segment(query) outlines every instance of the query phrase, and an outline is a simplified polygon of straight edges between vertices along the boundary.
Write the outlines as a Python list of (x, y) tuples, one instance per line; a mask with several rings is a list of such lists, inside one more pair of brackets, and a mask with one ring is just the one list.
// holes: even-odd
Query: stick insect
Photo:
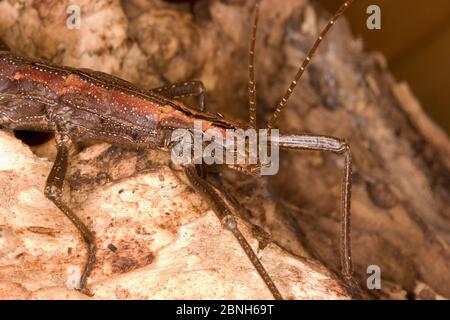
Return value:
[[(106, 142), (111, 144), (134, 149), (156, 148), (171, 152), (171, 133), (178, 128), (193, 130), (193, 121), (202, 120), (203, 130), (214, 129), (224, 135), (226, 129), (256, 128), (256, 93), (254, 57), (259, 10), (257, 5), (252, 29), (249, 54), (249, 81), (248, 86), (249, 108), (249, 122), (244, 125), (226, 120), (205, 110), (204, 97), (205, 91), (202, 83), (197, 81), (185, 82), (148, 90), (144, 90), (128, 82), (107, 74), (90, 70), (58, 66), (44, 61), (22, 57), (6, 51), (0, 51), (0, 126), (8, 129), (38, 131), (55, 133), (57, 152), (56, 159), (48, 176), (44, 193), (76, 227), (87, 246), (87, 258), (80, 281), (79, 290), (88, 295), (87, 281), (95, 263), (96, 243), (94, 234), (77, 215), (62, 199), (63, 185), (69, 161), (69, 151), (72, 147), (87, 143)], [(350, 281), (352, 274), (350, 231), (351, 155), (349, 145), (343, 140), (331, 136), (301, 135), (282, 135), (268, 142), (277, 144), (283, 149), (325, 151), (343, 155), (345, 159), (342, 193), (340, 253), (343, 276)], [(217, 186), (206, 179), (207, 166), (185, 165), (183, 169), (191, 185), (208, 199), (213, 209), (225, 228), (232, 233), (267, 286), (275, 299), (282, 299), (282, 295), (239, 229), (232, 209)], [(278, 117), (287, 104), (289, 98), (322, 40), (336, 21), (347, 9), (353, 0), (344, 2), (319, 35), (267, 124), (269, 130), (275, 128)], [(190, 95), (199, 97), (199, 108), (194, 108), (179, 102), (177, 98)], [(255, 166), (233, 165), (233, 169), (254, 174)], [(261, 162), (256, 169), (261, 168)]]

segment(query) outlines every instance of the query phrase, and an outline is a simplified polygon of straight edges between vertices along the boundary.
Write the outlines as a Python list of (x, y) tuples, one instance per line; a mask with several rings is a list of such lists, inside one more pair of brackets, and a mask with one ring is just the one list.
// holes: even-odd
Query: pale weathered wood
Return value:
[[(166, 155), (154, 151), (144, 157), (135, 152), (119, 151), (106, 145), (98, 145), (87, 149), (73, 158), (66, 189), (70, 190), (70, 205), (95, 233), (98, 250), (96, 266), (89, 282), (89, 286), (96, 299), (272, 299), (271, 294), (232, 235), (223, 229), (219, 221), (204, 201), (168, 167)], [(0, 132), (0, 204), (0, 298), (30, 299), (88, 299), (84, 295), (70, 289), (79, 278), (86, 255), (85, 246), (74, 226), (42, 193), (52, 161), (37, 157), (14, 137), (4, 132)], [(345, 299), (349, 297), (336, 278), (317, 262), (293, 256), (274, 244), (270, 244), (257, 253), (285, 297), (292, 299)], [(244, 221), (238, 220), (244, 235), (256, 251), (259, 242)]]

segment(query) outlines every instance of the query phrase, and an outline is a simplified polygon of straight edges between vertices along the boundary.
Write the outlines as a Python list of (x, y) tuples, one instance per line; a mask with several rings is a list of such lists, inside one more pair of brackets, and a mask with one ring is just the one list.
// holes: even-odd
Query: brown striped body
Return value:
[(40, 131), (65, 131), (75, 143), (96, 142), (106, 142), (131, 148), (163, 148), (170, 137), (171, 131), (179, 128), (192, 129), (194, 120), (202, 120), (203, 129), (216, 128), (221, 131), (227, 128), (237, 128), (237, 125), (205, 112), (200, 112), (179, 102), (140, 88), (126, 81), (107, 74), (86, 69), (78, 69), (58, 66), (45, 62), (21, 57), (3, 50), (0, 54), (0, 125), (13, 129)]

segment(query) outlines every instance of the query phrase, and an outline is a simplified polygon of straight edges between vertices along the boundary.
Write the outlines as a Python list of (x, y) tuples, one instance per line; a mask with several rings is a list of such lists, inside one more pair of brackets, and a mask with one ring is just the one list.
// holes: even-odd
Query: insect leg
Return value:
[(271, 138), (271, 142), (277, 142), (280, 148), (291, 149), (296, 149), (326, 151), (344, 155), (345, 159), (344, 166), (344, 170), (341, 207), (341, 228), (340, 251), (341, 266), (343, 275), (347, 280), (351, 279), (353, 272), (351, 250), (350, 225), (351, 172), (352, 174), (352, 159), (350, 147), (345, 141), (334, 137), (309, 135), (282, 135), (278, 137)]
[(240, 213), (244, 211), (245, 209), (238, 201), (225, 187), (218, 173), (208, 173), (208, 182), (213, 185), (213, 187), (217, 189), (223, 196), (228, 203), (231, 204), (235, 211), (239, 212)]
[(180, 98), (188, 96), (195, 96), (199, 98), (199, 107), (200, 111), (206, 111), (205, 104), (205, 93), (206, 91), (202, 82), (200, 81), (191, 81), (187, 82), (181, 82), (153, 89), (150, 91), (159, 94), (168, 98)]
[(86, 283), (95, 262), (95, 258), (96, 248), (94, 235), (75, 213), (70, 209), (67, 206), (62, 199), (62, 192), (63, 184), (68, 165), (69, 149), (71, 142), (69, 137), (65, 134), (57, 133), (56, 136), (57, 152), (56, 159), (47, 180), (45, 191), (46, 197), (52, 201), (71, 221), (79, 231), (87, 245), (88, 251), (88, 257), (80, 281), (80, 291), (89, 295), (89, 292), (86, 287)]
[(259, 3), (257, 3), (255, 7), (255, 12), (254, 21), (252, 29), (252, 35), (250, 43), (249, 54), (249, 61), (248, 65), (249, 73), (248, 89), (249, 105), (249, 123), (250, 127), (256, 129), (256, 112), (257, 108), (256, 103), (256, 85), (254, 67), (254, 58), (256, 38), (257, 27), (259, 16)]
[(218, 172), (210, 170), (211, 166), (208, 166), (203, 163), (195, 166), (196, 171), (198, 176), (203, 179), (209, 181), (207, 182), (213, 186), (220, 194), (226, 201), (227, 203), (231, 205), (236, 212), (243, 217), (243, 212), (245, 209), (229, 191), (225, 187)]
[(282, 299), (282, 296), (276, 286), (247, 241), (238, 228), (237, 223), (229, 207), (216, 190), (209, 182), (199, 176), (194, 166), (185, 167), (185, 172), (188, 179), (193, 187), (205, 196), (207, 197), (213, 209), (225, 228), (232, 232), (259, 274), (264, 281), (271, 292), (275, 299)]

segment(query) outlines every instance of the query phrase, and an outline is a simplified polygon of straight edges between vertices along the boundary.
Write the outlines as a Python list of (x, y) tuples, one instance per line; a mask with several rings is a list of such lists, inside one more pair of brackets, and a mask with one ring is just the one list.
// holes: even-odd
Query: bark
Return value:
[[(406, 84), (398, 83), (393, 79), (381, 55), (364, 52), (362, 42), (352, 36), (345, 22), (339, 21), (325, 40), (299, 84), (279, 122), (281, 133), (304, 132), (342, 137), (351, 145), (354, 157), (352, 209), (352, 228), (355, 275), (366, 298), (415, 298), (450, 296), (449, 210), (450, 206), (450, 144), (448, 138), (424, 113)], [(99, 260), (91, 281), (97, 297), (134, 298), (271, 298), (251, 265), (242, 265), (246, 258), (235, 241), (221, 226), (203, 200), (175, 177), (160, 155), (136, 153), (95, 145), (73, 159), (66, 189), (72, 204), (95, 230), (100, 242)], [(247, 54), (254, 1), (200, 1), (179, 4), (137, 1), (81, 2), (81, 30), (64, 29), (68, 2), (1, 1), (0, 35), (3, 41), (15, 52), (49, 59), (62, 64), (96, 69), (117, 75), (145, 87), (154, 87), (170, 82), (201, 78), (207, 89), (207, 108), (243, 122), (247, 120)], [(248, 223), (256, 224), (270, 232), (273, 243), (261, 251), (262, 259), (287, 298), (332, 298), (349, 296), (335, 279), (339, 274), (338, 254), (339, 224), (338, 202), (343, 161), (337, 156), (313, 152), (282, 152), (279, 175), (268, 178), (248, 177), (224, 170), (222, 180), (246, 209), (241, 223), (253, 245), (258, 245)], [(81, 241), (69, 222), (43, 197), (42, 188), (51, 162), (35, 157), (10, 137), (2, 135), (2, 145), (9, 145), (1, 180), (15, 182), (2, 184), (1, 222), (5, 249), (0, 270), (3, 292), (15, 292), (22, 297), (54, 297), (64, 292), (72, 298), (73, 292), (63, 289), (68, 265), (81, 265), (84, 255)], [(262, 2), (256, 54), (258, 123), (263, 127), (329, 15), (309, 2), (298, 0), (266, 0)], [(367, 268), (370, 264), (380, 266), (382, 279), (381, 291), (366, 289)], [(51, 156), (51, 147), (34, 148), (37, 154)], [(108, 243), (117, 248), (115, 253), (107, 249)], [(323, 266), (337, 274), (332, 276)]]
[[(72, 158), (66, 189), (71, 191), (65, 196), (69, 205), (95, 231), (98, 250), (96, 266), (90, 279), (89, 286), (96, 299), (271, 299), (271, 294), (232, 235), (221, 228), (220, 222), (201, 197), (197, 194), (170, 169), (167, 154), (157, 151), (146, 153), (126, 152), (104, 144), (90, 147)], [(39, 299), (87, 299), (88, 297), (72, 289), (77, 282), (86, 257), (85, 245), (77, 231), (69, 221), (42, 193), (52, 161), (35, 156), (29, 148), (7, 133), (0, 131), (0, 151), (2, 155), (0, 166), (1, 195), (0, 218), (0, 298)], [(273, 243), (257, 252), (260, 258), (286, 298), (297, 299), (344, 299), (350, 297), (336, 278), (317, 262), (293, 256)], [(239, 218), (239, 224), (244, 234), (256, 251), (259, 243), (249, 224)]]

